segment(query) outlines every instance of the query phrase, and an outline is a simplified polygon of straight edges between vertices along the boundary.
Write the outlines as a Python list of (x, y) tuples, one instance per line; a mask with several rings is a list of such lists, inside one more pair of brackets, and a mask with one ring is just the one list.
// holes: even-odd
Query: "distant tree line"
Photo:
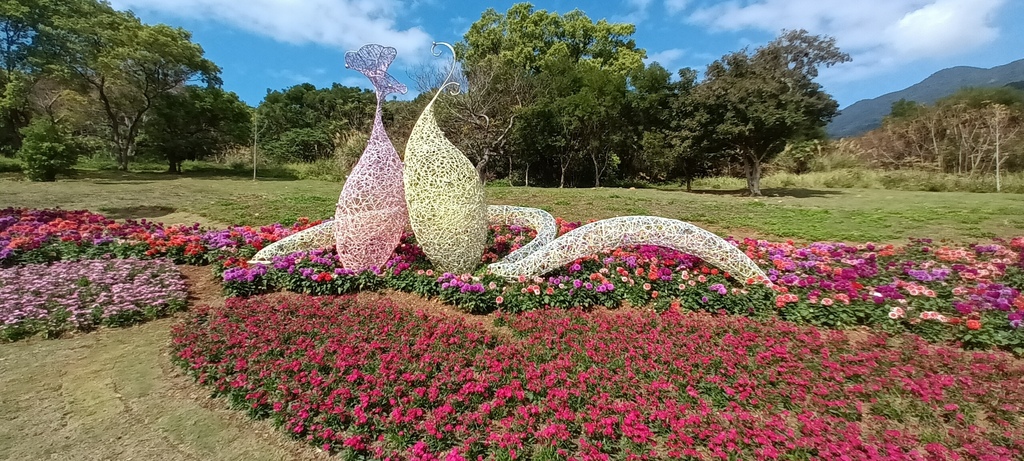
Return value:
[(970, 177), (1024, 170), (1024, 91), (1008, 86), (993, 88), (966, 88), (931, 105), (923, 105), (912, 101), (900, 100), (893, 104), (891, 114), (884, 119), (882, 127), (859, 137), (856, 141), (861, 153), (873, 167), (889, 169), (918, 169), (962, 175)]
[[(672, 72), (655, 62), (645, 63), (646, 51), (635, 46), (635, 25), (592, 20), (579, 9), (558, 15), (521, 2), (503, 13), (488, 8), (456, 45), (463, 93), (439, 99), (438, 118), (443, 130), (472, 160), (482, 180), (504, 179), (518, 185), (589, 187), (640, 182), (690, 181), (711, 174), (734, 173), (745, 175), (749, 193), (759, 195), (763, 167), (791, 145), (825, 139), (823, 128), (837, 112), (837, 102), (815, 82), (819, 69), (849, 60), (830, 37), (813, 35), (804, 30), (785, 31), (766, 45), (725, 55), (708, 66), (699, 78), (697, 70), (686, 68)], [(171, 172), (180, 172), (182, 161), (221, 156), (225, 151), (258, 152), (260, 158), (276, 162), (334, 161), (350, 165), (358, 158), (372, 121), (373, 95), (367, 90), (337, 85), (320, 89), (307, 83), (269, 92), (256, 109), (220, 89), (220, 70), (182, 28), (142, 24), (135, 16), (94, 0), (12, 0), (0, 6), (3, 99), (0, 103), (0, 154), (21, 156), (28, 163), (59, 171), (80, 152), (107, 152), (123, 170), (138, 156), (163, 159)], [(388, 101), (385, 105), (387, 127), (399, 149), (441, 77), (426, 71), (417, 77), (422, 95), (411, 101)]]

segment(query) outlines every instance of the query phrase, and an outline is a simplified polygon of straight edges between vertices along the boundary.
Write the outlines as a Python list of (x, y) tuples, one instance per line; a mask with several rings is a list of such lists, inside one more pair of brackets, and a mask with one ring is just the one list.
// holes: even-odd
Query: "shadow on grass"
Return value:
[[(210, 168), (198, 168), (194, 169), (187, 169), (183, 174), (151, 171), (130, 171), (126, 172), (115, 170), (76, 170), (73, 179), (112, 181), (122, 181), (136, 183), (140, 181), (158, 181), (175, 180), (184, 178), (214, 180), (233, 179), (252, 179), (252, 172), (226, 169)], [(257, 181), (291, 181), (300, 179), (297, 175), (287, 170), (268, 169), (258, 172)], [(114, 182), (105, 182), (109, 184)]]
[(115, 219), (136, 219), (161, 217), (176, 212), (177, 208), (166, 206), (133, 206), (129, 207), (104, 207), (99, 209), (105, 216)]
[[(762, 197), (782, 197), (803, 198), (822, 197), (843, 195), (843, 191), (814, 189), (792, 188), (772, 188), (768, 189), (762, 189)], [(749, 196), (748, 191), (745, 187), (740, 189), (693, 189), (691, 193), (704, 195), (727, 196)], [(658, 188), (661, 190), (671, 192), (685, 192), (685, 188), (681, 187), (677, 188)]]

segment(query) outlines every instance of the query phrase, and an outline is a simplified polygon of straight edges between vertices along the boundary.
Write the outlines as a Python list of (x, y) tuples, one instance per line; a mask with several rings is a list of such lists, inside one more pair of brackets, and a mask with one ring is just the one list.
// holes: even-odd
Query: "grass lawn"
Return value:
[[(688, 221), (721, 234), (777, 239), (899, 242), (913, 236), (968, 242), (1020, 235), (1024, 226), (1024, 196), (1013, 194), (994, 194), (902, 191), (874, 189), (766, 189), (762, 198), (741, 197), (739, 191), (699, 191), (695, 193), (661, 189), (554, 189), (511, 187), (488, 187), (489, 202), (542, 208), (569, 220), (585, 220), (627, 215), (655, 215)], [(276, 222), (290, 223), (299, 217), (324, 218), (332, 216), (341, 183), (309, 180), (251, 180), (235, 177), (215, 176), (179, 177), (156, 173), (89, 172), (84, 178), (53, 183), (0, 180), (0, 207), (60, 207), (68, 209), (87, 209), (118, 218), (151, 218), (168, 223), (183, 222), (217, 226), (232, 224), (260, 225)]]

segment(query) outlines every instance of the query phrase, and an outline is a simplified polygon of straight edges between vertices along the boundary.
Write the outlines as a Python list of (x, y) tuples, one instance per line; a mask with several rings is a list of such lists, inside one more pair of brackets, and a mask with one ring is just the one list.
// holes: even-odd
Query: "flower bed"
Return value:
[[(815, 242), (806, 246), (750, 240), (735, 243), (766, 270), (774, 286), (737, 281), (694, 257), (662, 248), (645, 246), (622, 249), (579, 260), (551, 276), (507, 281), (481, 271), (476, 274), (435, 274), (414, 241), (408, 237), (381, 271), (356, 274), (341, 267), (332, 251), (316, 251), (277, 258), (271, 266), (251, 265), (237, 258), (224, 260), (221, 269), (226, 292), (237, 297), (281, 289), (318, 295), (339, 294), (384, 287), (436, 298), (475, 314), (493, 311), (520, 312), (547, 307), (567, 308), (600, 305), (615, 307), (626, 301), (635, 306), (649, 305), (659, 311), (670, 309), (729, 313), (756, 317), (777, 316), (787, 320), (832, 328), (866, 325), (896, 333), (910, 331), (933, 341), (959, 341), (969, 348), (999, 347), (1024, 355), (1024, 297), (1021, 293), (1024, 277), (1019, 253), (1024, 250), (1024, 238), (1007, 243), (956, 248), (917, 239), (904, 247)], [(494, 245), (486, 252), (494, 258), (518, 247), (501, 244), (518, 238), (522, 229), (494, 228)]]
[(273, 300), (256, 297), (230, 300), (223, 309), (199, 308), (173, 330), (175, 360), (204, 384), (256, 417), (268, 417), (290, 434), (328, 450), (391, 459), (659, 459), (1012, 459), (1024, 456), (1023, 366), (1000, 353), (971, 353), (929, 345), (919, 339), (875, 333), (855, 343), (840, 332), (824, 332), (775, 320), (755, 321), (741, 317), (631, 311), (620, 313), (557, 310), (498, 316), (515, 338), (498, 339), (460, 321), (415, 312), (386, 301), (368, 305), (349, 298), (297, 297)]
[[(1024, 258), (1024, 237), (990, 244), (957, 247), (921, 238), (903, 246), (820, 242), (805, 244), (747, 239), (733, 242), (768, 273), (772, 287), (735, 280), (693, 256), (657, 247), (626, 248), (578, 260), (550, 276), (507, 281), (487, 274), (483, 264), (493, 262), (530, 241), (535, 234), (530, 228), (493, 226), (490, 243), (475, 274), (436, 274), (411, 236), (406, 236), (392, 259), (383, 268), (358, 274), (341, 267), (332, 251), (316, 251), (277, 258), (271, 266), (249, 265), (245, 261), (261, 247), (319, 222), (303, 219), (291, 226), (237, 227), (210, 232), (194, 226), (163, 226), (143, 221), (119, 223), (99, 215), (78, 211), (9, 209), (0, 211), (0, 265), (108, 256), (166, 257), (178, 262), (213, 263), (229, 296), (248, 296), (281, 289), (326, 296), (386, 287), (436, 298), (470, 312), (521, 312), (546, 307), (617, 306), (626, 301), (634, 306), (649, 305), (658, 311), (673, 309), (724, 312), (759, 317), (770, 316), (830, 328), (866, 325), (892, 332), (911, 331), (933, 341), (958, 341), (971, 348), (999, 347), (1024, 355)], [(580, 226), (558, 219), (559, 235)]]
[(185, 307), (187, 295), (185, 283), (176, 267), (168, 260), (146, 261), (135, 259), (96, 260), (58, 262), (48, 265), (32, 264), (0, 269), (0, 340), (14, 340), (40, 332), (52, 338), (69, 331), (93, 329), (97, 326), (122, 326), (161, 317)]
[(216, 260), (232, 256), (247, 258), (266, 245), (293, 233), (321, 223), (303, 218), (290, 227), (277, 224), (255, 228), (248, 226), (235, 226), (221, 230), (203, 230), (198, 224), (169, 226), (144, 220), (119, 222), (101, 215), (82, 210), (72, 211), (55, 209), (39, 210), (19, 208), (0, 209), (0, 267), (29, 263), (42, 263), (62, 260), (91, 259), (106, 256), (145, 258), (166, 257), (178, 263), (191, 264), (207, 264)]

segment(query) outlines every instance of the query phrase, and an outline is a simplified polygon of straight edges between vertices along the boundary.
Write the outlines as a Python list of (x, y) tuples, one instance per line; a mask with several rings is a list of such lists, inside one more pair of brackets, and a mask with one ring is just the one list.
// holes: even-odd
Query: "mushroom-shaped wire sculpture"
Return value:
[(394, 92), (406, 93), (407, 88), (386, 72), (396, 55), (396, 49), (375, 44), (368, 44), (353, 52), (348, 52), (345, 57), (346, 67), (359, 71), (369, 78), (376, 91), (377, 101), (372, 131), (366, 148), (345, 182), (337, 204), (334, 225), (335, 242), (339, 260), (345, 268), (360, 271), (374, 267), (381, 267), (394, 251), (408, 222), (402, 174), (403, 164), (383, 125), (382, 118), (382, 103), (388, 95)]

